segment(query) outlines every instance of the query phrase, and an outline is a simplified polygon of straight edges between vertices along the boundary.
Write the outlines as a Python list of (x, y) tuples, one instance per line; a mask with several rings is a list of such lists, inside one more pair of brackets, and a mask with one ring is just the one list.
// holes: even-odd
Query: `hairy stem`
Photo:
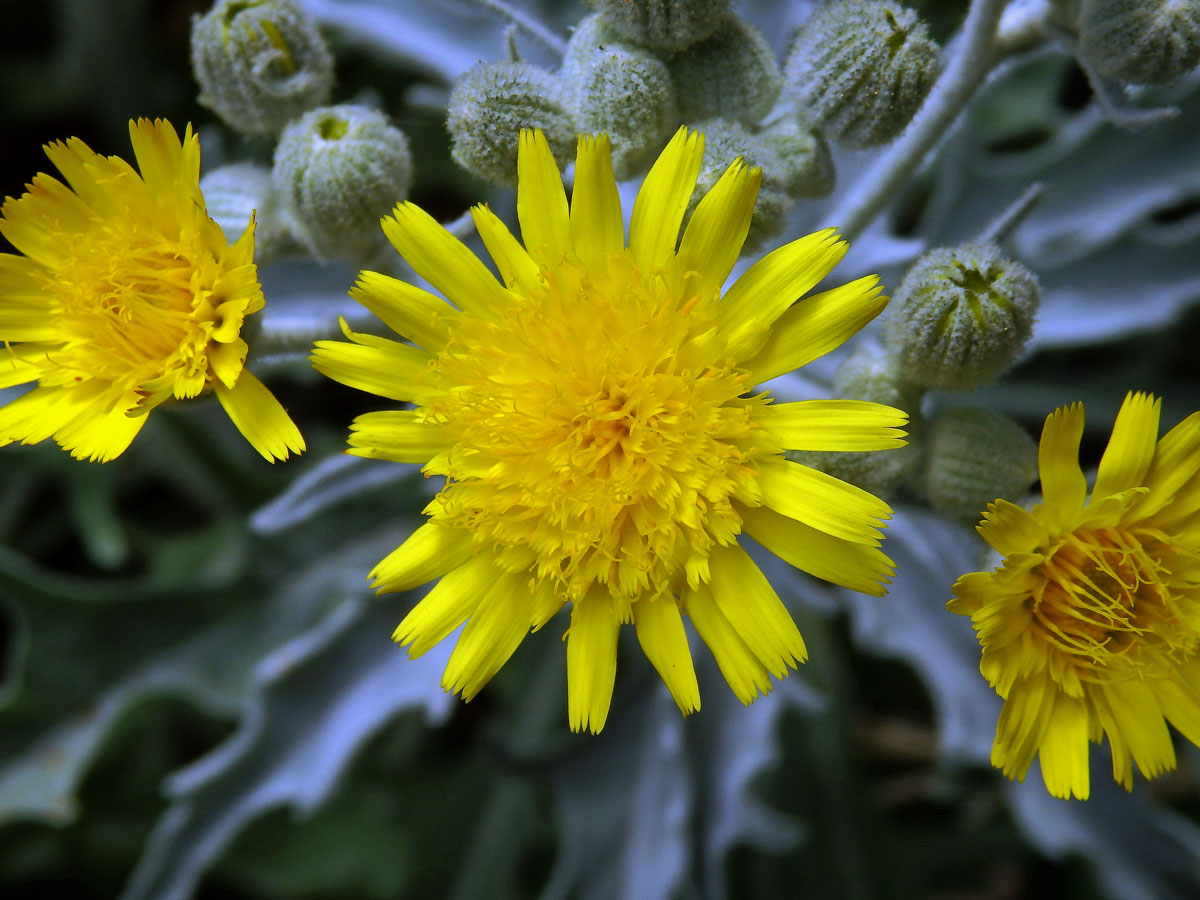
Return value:
[(905, 133), (875, 164), (853, 190), (846, 195), (831, 214), (830, 221), (837, 224), (847, 238), (853, 240), (869, 225), (916, 169), (953, 123), (999, 58), (996, 48), (997, 26), (1008, 0), (973, 0), (962, 27), (953, 57), (938, 79), (926, 101)]
[(564, 55), (566, 48), (566, 44), (564, 40), (552, 32), (534, 18), (511, 6), (503, 0), (470, 0), (477, 5), (494, 12), (508, 20), (512, 24), (523, 30), (560, 56)]

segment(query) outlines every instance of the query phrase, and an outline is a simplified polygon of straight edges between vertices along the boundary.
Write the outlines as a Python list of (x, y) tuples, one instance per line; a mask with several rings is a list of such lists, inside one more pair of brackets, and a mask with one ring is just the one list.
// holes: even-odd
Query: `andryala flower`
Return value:
[(466, 622), (444, 673), (443, 687), (472, 699), (533, 630), (571, 604), (566, 654), (570, 727), (600, 731), (610, 710), (619, 626), (633, 622), (642, 647), (685, 714), (700, 708), (699, 690), (681, 616), (688, 615), (739, 699), (748, 703), (807, 656), (803, 640), (780, 598), (737, 541), (743, 531), (796, 567), (855, 589), (879, 595), (893, 565), (877, 546), (888, 506), (866, 492), (784, 458), (784, 449), (879, 449), (901, 445), (903, 413), (877, 403), (830, 400), (778, 403), (752, 386), (804, 364), (836, 347), (880, 312), (886, 302), (873, 275), (793, 303), (832, 270), (847, 248), (829, 228), (770, 252), (721, 295), (748, 229), (761, 174), (736, 162), (697, 207), (676, 250), (678, 232), (701, 164), (704, 138), (681, 128), (647, 175), (633, 209), (628, 245), (606, 136), (579, 139), (573, 198), (569, 205), (549, 145), (540, 132), (521, 132), (517, 207), (524, 247), (483, 204), (472, 211), (479, 232), (503, 279), (502, 285), (468, 249), (414, 204), (400, 204), (382, 227), (406, 260), (451, 302), (375, 272), (363, 272), (352, 294), (411, 344), (347, 331), (348, 342), (318, 342), (313, 364), (330, 378), (416, 407), (369, 413), (354, 420), (350, 453), (424, 465), (424, 473), (446, 477), (446, 485), (424, 511), (429, 520), (370, 574), (376, 590), (401, 591), (441, 578), (398, 626), (394, 637), (418, 656)]
[(1043, 502), (1028, 511), (1002, 499), (991, 504), (977, 529), (1004, 561), (1000, 569), (966, 574), (954, 584), (950, 610), (970, 615), (983, 649), (981, 671), (1005, 701), (997, 727), (991, 762), (1011, 778), (1022, 779), (1037, 754), (1045, 786), (1054, 797), (1089, 797), (1088, 743), (1109, 739), (1114, 779), (1130, 790), (1134, 763), (1148, 779), (1176, 766), (1168, 721), (1193, 743), (1200, 744), (1200, 485), (1200, 413), (1194, 413), (1157, 441), (1161, 402), (1146, 394), (1130, 393), (1120, 409), (1090, 495), (1077, 458), (1084, 421), (1082, 404), (1059, 409), (1047, 418), (1038, 451)]
[(0, 410), (0, 447), (16, 441), (31, 444), (52, 437), (75, 457), (106, 462), (122, 453), (145, 423), (147, 412), (167, 400), (192, 398), (211, 388), (241, 434), (269, 461), (304, 450), (303, 438), (276, 399), (245, 366), (249, 347), (239, 334), (246, 319), (265, 305), (253, 260), (254, 222), (231, 247), (207, 212), (199, 186), (199, 141), (188, 126), (182, 140), (165, 120), (130, 122), (131, 140), (141, 175), (121, 158), (100, 156), (76, 138), (46, 146), (47, 155), (65, 177), (67, 185), (46, 174), (36, 175), (23, 197), (6, 199), (0, 214), (0, 232), (24, 255), (0, 254), (0, 388), (34, 382), (36, 386)]

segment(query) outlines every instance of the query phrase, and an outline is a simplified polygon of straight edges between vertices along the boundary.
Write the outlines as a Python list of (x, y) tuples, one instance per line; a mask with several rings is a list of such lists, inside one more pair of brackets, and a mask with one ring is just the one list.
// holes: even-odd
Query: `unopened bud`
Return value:
[(452, 141), (452, 158), (471, 172), (494, 183), (515, 186), (517, 181), (517, 151), (521, 129), (541, 129), (561, 169), (572, 158), (575, 150), (576, 125), (567, 109), (563, 92), (558, 81), (547, 71), (524, 62), (480, 62), (457, 78), (450, 93), (447, 125)]
[(618, 179), (629, 178), (641, 171), (657, 154), (677, 120), (674, 91), (667, 66), (647, 50), (609, 37), (597, 15), (584, 20), (569, 41), (560, 75), (579, 131), (607, 133), (611, 138), (614, 173)]
[(286, 245), (287, 229), (282, 221), (274, 193), (271, 171), (263, 166), (246, 162), (239, 162), (220, 167), (205, 174), (200, 181), (200, 188), (205, 200), (208, 214), (221, 228), (226, 238), (231, 244), (239, 238), (253, 217), (256, 221), (255, 236), (255, 262), (260, 265), (267, 263)]
[(1028, 492), (1037, 475), (1037, 445), (1028, 433), (1008, 417), (988, 409), (972, 407), (954, 407), (942, 411), (935, 420), (928, 433), (924, 479), (925, 495), (934, 509), (950, 517), (968, 524), (976, 523), (989, 503), (999, 498), (1017, 502)]
[(672, 52), (682, 50), (710, 36), (718, 27), (729, 5), (729, 0), (589, 0), (605, 24), (615, 35), (628, 42), (657, 51)]
[(1104, 76), (1135, 84), (1164, 84), (1174, 80), (1200, 64), (1200, 0), (1081, 0), (1078, 20), (1079, 50)]
[(783, 166), (782, 188), (793, 198), (804, 199), (824, 197), (832, 192), (836, 183), (836, 171), (828, 145), (819, 132), (794, 116), (781, 119), (759, 132), (759, 136), (769, 149), (775, 152)]
[(733, 13), (727, 13), (714, 34), (673, 57), (670, 62), (670, 72), (675, 85), (682, 117), (689, 122), (712, 118), (722, 118), (754, 125), (770, 112), (780, 93), (782, 80), (775, 56), (762, 32)]
[(287, 128), (276, 147), (273, 180), (296, 238), (319, 259), (343, 257), (361, 261), (382, 239), (378, 220), (406, 197), (412, 180), (412, 160), (406, 135), (391, 125), (383, 113), (362, 106), (342, 105), (313, 110)]
[(1038, 280), (1027, 268), (1005, 256), (994, 243), (969, 243), (955, 247), (935, 249), (923, 255), (906, 273), (890, 304), (884, 335), (903, 376), (926, 387), (969, 391), (992, 381), (1012, 366), (1031, 334), (1040, 296)]
[(199, 102), (215, 111), (230, 127), (247, 134), (277, 135), (290, 120), (328, 101), (333, 81), (333, 59), (312, 17), (294, 0), (219, 0), (206, 14), (193, 18), (191, 37), (191, 55), (194, 74), (200, 89)]
[(892, 140), (904, 130), (926, 98), (938, 72), (940, 51), (925, 25), (912, 10), (890, 0), (844, 0), (819, 8), (797, 33), (784, 66), (785, 90), (801, 115), (807, 116), (832, 139), (855, 148), (878, 145)]

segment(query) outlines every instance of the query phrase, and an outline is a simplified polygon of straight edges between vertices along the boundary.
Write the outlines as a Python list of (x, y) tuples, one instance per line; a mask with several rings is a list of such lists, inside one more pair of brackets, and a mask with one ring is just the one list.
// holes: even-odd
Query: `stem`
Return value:
[(842, 200), (830, 215), (830, 221), (837, 223), (846, 237), (853, 240), (869, 225), (918, 166), (954, 121), (998, 59), (995, 49), (997, 26), (1008, 0), (972, 0), (953, 57), (934, 86), (928, 98), (902, 137), (867, 173), (859, 185)]
[(999, 215), (979, 236), (978, 241), (998, 244), (1009, 236), (1016, 226), (1020, 224), (1040, 199), (1045, 190), (1041, 182), (1035, 182), (1026, 189), (1023, 194)]
[(565, 54), (566, 44), (564, 40), (549, 30), (537, 20), (514, 8), (502, 0), (469, 0), (477, 5), (496, 13), (523, 30), (561, 57)]

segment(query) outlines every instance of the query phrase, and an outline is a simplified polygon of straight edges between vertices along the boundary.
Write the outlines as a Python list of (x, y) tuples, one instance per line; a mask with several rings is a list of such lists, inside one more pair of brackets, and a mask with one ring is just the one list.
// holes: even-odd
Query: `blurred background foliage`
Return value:
[[(3, 897), (244, 898), (873, 898), (1187, 898), (1200, 889), (1200, 751), (1181, 743), (1179, 769), (1126, 795), (1106, 781), (1106, 750), (1094, 758), (1093, 799), (1084, 805), (1048, 799), (1035, 771), (1024, 786), (1008, 784), (986, 765), (998, 701), (981, 677), (970, 623), (943, 610), (951, 580), (982, 563), (978, 539), (913, 503), (901, 503), (886, 547), (901, 569), (886, 599), (849, 595), (762, 560), (806, 634), (811, 661), (766, 699), (743, 709), (711, 668), (701, 668), (704, 711), (683, 721), (636, 649), (624, 646), (613, 716), (601, 737), (567, 733), (560, 622), (535, 635), (471, 705), (444, 696), (438, 684), (448, 647), (411, 662), (388, 639), (412, 598), (368, 594), (364, 573), (413, 528), (430, 488), (413, 468), (340, 456), (349, 419), (376, 404), (282, 357), (260, 367), (307, 437), (309, 453), (287, 465), (266, 466), (210, 407), (161, 410), (124, 457), (105, 467), (74, 462), (55, 447), (6, 448), (0, 456), (0, 884)], [(1084, 464), (1094, 464), (1125, 390), (1162, 393), (1168, 425), (1197, 407), (1200, 396), (1200, 95), (1193, 80), (1147, 100), (1178, 105), (1179, 117), (1138, 133), (1104, 122), (1084, 76), (1068, 55), (1054, 48), (1014, 60), (984, 89), (962, 124), (856, 247), (841, 276), (879, 270), (890, 287), (921, 248), (972, 237), (1034, 179), (1047, 184), (1046, 198), (1013, 238), (1014, 253), (1040, 275), (1047, 293), (1031, 353), (1002, 383), (971, 396), (1037, 431), (1053, 406), (1082, 398), (1089, 405)], [(103, 153), (127, 154), (127, 119), (158, 115), (201, 129), (207, 169), (224, 160), (269, 159), (271, 144), (233, 136), (197, 103), (187, 59), (190, 20), (206, 0), (0, 1), (0, 195), (16, 195), (45, 162), (41, 144), (75, 134)], [(448, 76), (502, 52), (503, 21), (472, 4), (326, 0), (307, 4), (324, 19), (337, 62), (336, 100), (370, 97), (411, 137), (418, 171), (411, 198), (445, 222), (494, 191), (451, 163), (443, 123)], [(269, 314), (280, 320), (347, 305), (350, 268), (284, 259), (263, 271)], [(807, 5), (746, 0), (735, 8), (771, 36), (778, 53)], [(966, 2), (926, 0), (914, 4), (942, 40), (959, 24)], [(519, 4), (563, 34), (586, 10), (573, 2)], [(826, 223), (824, 202), (799, 206), (787, 237)], [(870, 153), (837, 159), (843, 185), (870, 161)], [(395, 50), (428, 39), (427, 57)], [(371, 28), (344, 27), (369, 12)]]

